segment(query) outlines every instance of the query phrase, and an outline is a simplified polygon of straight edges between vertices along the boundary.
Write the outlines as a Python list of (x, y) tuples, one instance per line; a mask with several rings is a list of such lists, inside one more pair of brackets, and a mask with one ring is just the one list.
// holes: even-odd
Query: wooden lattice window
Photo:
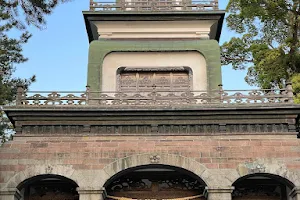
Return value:
[(188, 70), (171, 70), (155, 71), (155, 69), (151, 69), (151, 71), (147, 69), (141, 69), (139, 70), (135, 69), (125, 68), (126, 70), (121, 71), (118, 78), (118, 91), (149, 91), (154, 89), (158, 91), (183, 91), (191, 89), (191, 75)]

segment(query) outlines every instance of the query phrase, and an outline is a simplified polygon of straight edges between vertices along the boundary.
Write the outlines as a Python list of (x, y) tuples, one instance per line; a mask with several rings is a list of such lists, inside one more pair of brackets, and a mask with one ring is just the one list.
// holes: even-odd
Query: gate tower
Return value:
[(90, 11), (83, 11), (89, 42), (88, 78), (86, 91), (74, 93), (59, 91), (35, 93), (24, 90), (23, 86), (18, 87), (16, 105), (5, 106), (4, 110), (15, 127), (16, 133), (13, 140), (6, 143), (0, 147), (0, 200), (131, 200), (135, 199), (180, 200), (300, 200), (300, 153), (295, 120), (299, 118), (300, 106), (293, 103), (293, 90), (289, 82), (285, 88), (276, 90), (224, 90), (221, 81), (221, 69), (219, 40), (225, 12), (218, 9), (218, 0), (118, 0), (111, 2), (90, 0)]

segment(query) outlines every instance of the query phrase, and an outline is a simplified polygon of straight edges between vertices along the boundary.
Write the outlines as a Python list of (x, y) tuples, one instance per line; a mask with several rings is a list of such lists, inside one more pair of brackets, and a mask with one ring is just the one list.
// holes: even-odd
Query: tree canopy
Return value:
[(231, 64), (234, 69), (249, 69), (245, 79), (247, 83), (267, 89), (270, 88), (281, 88), (288, 81), (292, 81), (296, 96), (298, 95), (298, 101), (300, 101), (300, 36), (300, 0), (230, 0), (227, 9), (228, 14), (227, 23), (229, 28), (239, 34), (239, 37), (233, 37), (230, 41), (223, 44), (221, 49), (222, 55), (222, 64), (227, 65)]
[[(30, 40), (31, 35), (27, 29), (28, 25), (32, 25), (38, 28), (42, 28), (46, 23), (45, 16), (51, 14), (56, 6), (60, 3), (68, 1), (69, 0), (0, 0), (0, 106), (9, 104), (14, 102), (16, 94), (16, 88), (19, 83), (27, 87), (35, 80), (35, 76), (23, 79), (12, 76), (16, 69), (16, 65), (27, 61), (27, 58), (22, 53), (22, 46)], [(3, 111), (0, 110), (0, 142), (7, 140), (6, 131), (10, 127), (8, 122), (4, 115)], [(11, 37), (10, 33), (17, 30), (20, 33), (19, 37)]]

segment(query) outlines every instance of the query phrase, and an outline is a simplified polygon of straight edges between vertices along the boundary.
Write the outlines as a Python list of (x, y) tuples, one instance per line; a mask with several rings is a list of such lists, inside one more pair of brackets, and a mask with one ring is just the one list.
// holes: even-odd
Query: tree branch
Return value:
[(255, 60), (251, 59), (237, 58), (224, 57), (225, 60), (232, 61), (241, 61), (248, 62), (252, 62)]

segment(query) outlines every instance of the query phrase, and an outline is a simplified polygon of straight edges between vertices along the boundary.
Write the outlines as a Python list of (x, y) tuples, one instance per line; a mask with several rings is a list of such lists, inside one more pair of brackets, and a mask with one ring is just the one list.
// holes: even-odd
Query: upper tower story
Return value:
[(83, 12), (84, 14), (87, 30), (90, 42), (94, 40), (103, 39), (208, 39), (219, 40), (225, 13), (223, 10), (219, 10), (218, 5), (218, 0), (199, 0), (195, 1), (185, 0), (116, 0), (116, 2), (101, 2), (98, 0), (90, 0), (90, 11)]
[(134, 91), (138, 92), (151, 90), (155, 88), (161, 91), (211, 90), (218, 89), (218, 85), (221, 84), (221, 69), (219, 45), (218, 43), (221, 33), (225, 12), (218, 9), (218, 0), (200, 0), (196, 1), (182, 0), (118, 0), (114, 2), (92, 1), (90, 3), (90, 11), (83, 12), (90, 44), (89, 53), (88, 76), (88, 84), (92, 91), (112, 91), (123, 92)]

